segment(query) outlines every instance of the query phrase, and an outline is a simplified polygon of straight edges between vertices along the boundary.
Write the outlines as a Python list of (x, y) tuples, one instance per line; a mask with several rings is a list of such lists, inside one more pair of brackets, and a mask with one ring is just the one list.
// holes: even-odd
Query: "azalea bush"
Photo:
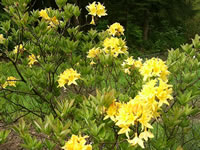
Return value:
[[(79, 16), (81, 12), (78, 6), (66, 2), (68, 0), (55, 0), (59, 9), (45, 8), (47, 9), (29, 11), (29, 5), (30, 0), (1, 0), (4, 6), (11, 19), (8, 21), (2, 22), (1, 27), (4, 33), (0, 37), (1, 49), (1, 54), (7, 64), (11, 66), (10, 71), (6, 72), (1, 71), (0, 90), (0, 105), (1, 119), (6, 123), (19, 122), (11, 128), (21, 137), (23, 142), (22, 147), (26, 149), (63, 149), (68, 150), (72, 149), (76, 150), (105, 149), (138, 149), (145, 148), (149, 149), (170, 148), (174, 149), (185, 146), (191, 141), (196, 141), (200, 137), (197, 135), (192, 139), (187, 139), (187, 134), (190, 134), (196, 128), (191, 128), (192, 117), (196, 115), (199, 111), (197, 103), (199, 96), (200, 61), (199, 48), (199, 36), (196, 36), (191, 45), (187, 44), (176, 50), (171, 50), (166, 62), (158, 58), (145, 59), (135, 58), (129, 55), (124, 34), (124, 28), (118, 22), (108, 25), (107, 31), (99, 31), (95, 30), (95, 26), (100, 18), (108, 15), (105, 6), (98, 2), (94, 2), (86, 7), (89, 16), (85, 18), (88, 23), (83, 25), (79, 24)], [(177, 135), (179, 132), (186, 137), (182, 142)], [(89, 30), (85, 30), (84, 26), (88, 26)]]

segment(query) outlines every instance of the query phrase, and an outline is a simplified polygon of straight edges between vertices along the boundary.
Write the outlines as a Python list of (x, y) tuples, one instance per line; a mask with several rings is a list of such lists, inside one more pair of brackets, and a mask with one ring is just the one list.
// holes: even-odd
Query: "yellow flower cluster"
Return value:
[[(126, 45), (126, 41), (121, 38), (113, 37), (110, 37), (106, 38), (103, 42), (103, 46), (104, 46), (103, 50), (105, 53), (115, 57), (118, 57), (119, 54), (127, 54), (128, 52), (128, 47)], [(108, 30), (109, 34), (114, 36), (118, 36), (122, 34), (123, 35), (124, 30), (123, 26), (122, 26), (118, 23), (114, 23), (114, 24), (110, 26)]]
[(145, 62), (142, 66), (139, 71), (140, 71), (140, 73), (144, 76), (144, 80), (148, 79), (146, 78), (155, 77), (160, 77), (162, 80), (167, 81), (167, 76), (171, 73), (168, 70), (168, 68), (166, 64), (161, 59), (157, 58), (152, 58), (152, 59), (145, 61)]
[[(139, 144), (144, 149), (144, 140), (146, 141), (150, 138), (154, 137), (150, 131), (153, 127), (151, 125), (151, 120), (160, 116), (159, 112), (163, 104), (169, 105), (168, 100), (172, 100), (172, 86), (167, 84), (167, 76), (169, 73), (165, 64), (161, 59), (157, 59), (153, 58), (144, 62), (143, 65), (141, 61), (137, 62), (130, 57), (124, 63), (127, 65), (134, 65), (138, 67), (141, 73), (144, 77), (146, 81), (142, 88), (142, 89), (134, 99), (130, 99), (130, 101), (126, 103), (122, 103), (114, 101), (108, 108), (106, 111), (107, 114), (104, 119), (109, 118), (114, 121), (116, 125), (120, 128), (119, 134), (126, 134), (129, 144), (134, 145)], [(136, 132), (133, 139), (130, 139), (130, 135), (131, 127), (132, 126), (138, 127), (138, 124), (141, 124), (141, 130), (139, 136)], [(162, 72), (168, 72), (168, 74), (165, 74), (164, 79), (162, 75), (161, 77)], [(144, 66), (147, 72), (142, 72)], [(159, 69), (157, 64), (161, 65)], [(149, 63), (149, 67), (145, 66)], [(154, 79), (150, 78), (154, 76)]]
[(45, 18), (43, 19), (50, 21), (48, 20), (52, 20), (51, 19), (48, 15), (46, 10), (41, 10), (40, 13), (40, 17)]
[(89, 50), (87, 57), (88, 58), (92, 59), (92, 62), (91, 60), (90, 65), (92, 65), (96, 64), (93, 59), (98, 58), (98, 56), (102, 51), (101, 52), (100, 48), (93, 48)]
[(107, 31), (108, 31), (110, 35), (115, 36), (125, 35), (124, 34), (124, 30), (123, 25), (122, 27), (119, 23), (115, 23), (111, 25)]
[(11, 86), (16, 87), (16, 81), (17, 79), (15, 77), (11, 76), (9, 77), (8, 77), (5, 83), (4, 83), (2, 87), (5, 88), (8, 86)]
[(70, 69), (66, 69), (63, 73), (59, 75), (58, 84), (59, 84), (58, 87), (65, 87), (65, 83), (66, 84), (70, 85), (73, 84), (77, 85), (76, 80), (79, 79), (80, 79), (80, 74), (76, 72), (78, 71), (72, 69), (71, 67)]
[(15, 46), (14, 50), (13, 51), (14, 54), (21, 53), (22, 53), (26, 50), (23, 46), (22, 44)]
[(31, 56), (30, 54), (28, 58), (29, 62), (28, 64), (31, 68), (32, 66), (32, 65), (36, 63), (37, 62), (38, 62), (37, 58), (38, 58), (38, 60), (40, 56), (38, 56), (36, 57), (34, 54), (31, 54)]
[[(114, 57), (118, 57), (119, 54), (128, 54), (128, 47), (126, 45), (126, 41), (121, 38), (119, 38), (111, 36), (112, 37), (107, 37), (103, 42), (103, 46), (102, 50), (101, 48), (93, 48), (89, 50), (87, 57), (91, 59), (98, 58), (98, 56), (100, 53), (104, 53), (105, 55), (109, 55)], [(93, 59), (90, 64), (92, 64), (90, 65), (96, 64)]]
[(40, 17), (41, 17), (46, 20), (49, 21), (49, 27), (55, 27), (60, 24), (59, 23), (59, 22), (57, 18), (55, 17), (57, 16), (55, 16), (51, 18), (48, 16), (46, 9), (45, 10), (41, 10), (40, 13)]
[(91, 20), (90, 24), (94, 24), (95, 26), (94, 16), (98, 16), (99, 17), (108, 15), (107, 14), (105, 8), (99, 1), (98, 4), (94, 1), (93, 3), (88, 5), (87, 7), (86, 5), (86, 8), (88, 11), (91, 16), (92, 14), (92, 22)]
[(111, 38), (106, 38), (103, 43), (104, 48), (103, 50), (105, 53), (115, 57), (118, 57), (119, 54), (123, 54), (128, 53), (127, 50), (128, 49), (126, 45), (126, 42), (120, 38), (114, 37), (109, 37)]
[(91, 59), (98, 57), (99, 54), (101, 53), (100, 48), (91, 48), (93, 49), (89, 50), (87, 57), (88, 58), (93, 58)]
[(142, 59), (140, 58), (138, 58), (138, 60), (133, 59), (133, 56), (132, 56), (128, 58), (123, 62), (122, 66), (124, 69), (125, 67), (124, 72), (130, 75), (131, 74), (130, 69), (139, 68), (143, 67), (142, 66)]
[[(126, 42), (120, 38), (114, 37), (109, 37), (111, 38), (106, 38), (103, 43), (103, 47), (102, 49), (98, 48), (93, 48), (89, 50), (87, 57), (91, 59), (98, 58), (98, 55), (103, 52), (106, 55), (110, 55), (114, 57), (118, 57), (119, 54), (126, 54), (128, 53), (127, 49), (128, 49), (126, 45)], [(96, 64), (92, 59), (92, 62), (89, 64), (93, 65), (91, 64)]]
[(0, 34), (0, 44), (2, 44), (5, 40), (4, 36), (2, 35), (4, 34)]
[(75, 135), (72, 135), (71, 139), (68, 141), (66, 143), (62, 148), (62, 149), (67, 150), (92, 150), (92, 146), (88, 144), (87, 146), (86, 143), (88, 141), (84, 140), (89, 137), (87, 136), (83, 136), (85, 137), (79, 136), (79, 137)]

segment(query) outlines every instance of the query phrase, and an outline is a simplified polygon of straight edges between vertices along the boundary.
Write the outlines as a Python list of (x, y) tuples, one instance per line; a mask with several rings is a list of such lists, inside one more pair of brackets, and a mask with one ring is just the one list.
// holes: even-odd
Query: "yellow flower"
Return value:
[(60, 22), (59, 21), (56, 17), (57, 16), (52, 17), (52, 18), (48, 16), (47, 11), (47, 10), (51, 10), (49, 8), (47, 9), (41, 10), (40, 13), (40, 17), (44, 18), (45, 20), (49, 22), (49, 24), (48, 29), (52, 27), (54, 28), (58, 25), (59, 25)]
[(98, 16), (99, 17), (108, 15), (107, 14), (105, 8), (102, 4), (98, 2), (98, 4), (96, 4), (95, 0), (93, 3), (88, 5), (87, 7), (86, 5), (86, 8), (88, 11), (91, 16), (92, 14), (92, 22), (91, 20), (90, 24), (95, 25), (94, 16)]
[(169, 100), (173, 99), (172, 94), (171, 96), (172, 92), (172, 85), (169, 85), (161, 79), (159, 79), (159, 86), (157, 87), (157, 91), (156, 96), (159, 100), (159, 107), (160, 107), (164, 104), (170, 105), (169, 104), (167, 100)]
[(122, 66), (124, 70), (124, 72), (130, 75), (131, 72), (129, 71), (135, 68), (136, 66), (136, 68), (140, 68), (142, 65), (142, 59), (139, 58), (138, 60), (134, 60), (133, 57), (134, 56), (132, 56), (128, 58), (123, 62)]
[(90, 65), (95, 65), (96, 63), (92, 60), (90, 63)]
[(88, 11), (90, 15), (95, 16), (97, 15), (99, 17), (108, 15), (107, 14), (105, 9), (105, 5), (104, 7), (99, 1), (97, 5), (96, 3), (95, 0), (93, 3), (88, 5), (87, 7), (86, 5), (86, 8)]
[(128, 140), (129, 143), (133, 146), (135, 146), (137, 143), (140, 147), (144, 148), (144, 141), (142, 139), (138, 138), (137, 133), (136, 133), (134, 138), (132, 140)]
[(62, 148), (62, 149), (67, 150), (92, 150), (92, 146), (88, 144), (87, 146), (86, 143), (88, 141), (84, 140), (89, 137), (87, 136), (83, 136), (85, 137), (80, 136), (72, 135), (71, 139), (65, 143), (65, 144)]
[(67, 84), (69, 85), (73, 84), (77, 85), (76, 80), (80, 78), (80, 74), (78, 73), (77, 72), (77, 71), (72, 69), (71, 67), (70, 69), (66, 69), (63, 73), (59, 75), (58, 84), (59, 84), (58, 87), (64, 87), (66, 83)]
[(154, 136), (149, 130), (148, 132), (145, 128), (145, 131), (141, 133), (140, 132), (139, 138), (141, 139), (145, 139), (143, 140), (148, 141), (148, 138), (154, 138)]
[(52, 19), (51, 17), (51, 21), (56, 25), (60, 24), (59, 23), (59, 22), (56, 17), (55, 15)]
[(129, 65), (133, 65), (134, 64), (134, 60), (132, 55), (131, 57), (130, 57), (126, 60), (125, 61), (126, 64)]
[(136, 124), (135, 123), (136, 118), (137, 120), (137, 116), (133, 113), (134, 105), (130, 103), (126, 104), (121, 104), (121, 106), (118, 111), (118, 113), (116, 117), (116, 125), (120, 126), (119, 127), (121, 126), (128, 125), (128, 126)]
[(29, 62), (28, 64), (31, 68), (33, 64), (39, 61), (36, 59), (38, 58), (40, 57), (38, 55), (37, 58), (36, 57), (34, 54), (31, 54), (31, 56), (30, 54), (28, 58)]
[(152, 129), (153, 128), (150, 123), (149, 123), (152, 117), (151, 113), (150, 115), (149, 112), (145, 111), (145, 114), (143, 111), (142, 117), (141, 115), (140, 119), (137, 120), (141, 123), (142, 127), (142, 130), (145, 128), (143, 127), (150, 128)]
[(121, 106), (121, 104), (117, 102), (113, 101), (113, 102), (106, 111), (107, 114), (104, 118), (104, 120), (110, 118), (111, 118), (111, 120), (115, 121), (115, 115), (117, 115), (119, 107)]
[(23, 51), (26, 50), (23, 46), (22, 44), (15, 46), (14, 50), (13, 51), (14, 54), (21, 53), (25, 52)]
[(96, 16), (97, 12), (96, 4), (95, 0), (93, 3), (88, 5), (87, 7), (86, 5), (86, 8), (88, 11), (90, 15), (95, 16)]
[(139, 94), (142, 98), (146, 99), (145, 98), (147, 99), (150, 98), (155, 97), (156, 93), (156, 87), (155, 86), (157, 82), (157, 80), (151, 80), (144, 85), (143, 86), (142, 91), (141, 89), (141, 93), (140, 91)]
[(122, 134), (125, 133), (127, 137), (128, 138), (129, 138), (129, 134), (128, 134), (130, 131), (130, 129), (128, 125), (119, 125), (120, 129), (121, 128), (119, 132), (118, 133), (118, 134)]
[(49, 24), (51, 26), (49, 27), (54, 27), (55, 28), (58, 24), (59, 26), (59, 22), (57, 18), (56, 17), (55, 15), (52, 19), (51, 17), (50, 20), (51, 20)]
[(167, 79), (168, 74), (169, 76), (169, 71), (166, 69), (168, 69), (165, 63), (165, 62), (158, 58), (152, 58), (152, 59), (145, 61), (145, 62), (142, 67), (141, 67), (139, 71), (140, 71), (141, 75), (145, 76), (144, 77), (144, 81), (145, 81), (149, 78), (154, 77), (161, 77), (165, 82)]
[(144, 99), (142, 98), (138, 95), (133, 99), (132, 99), (128, 102), (129, 106), (130, 108), (131, 106), (132, 111), (136, 118), (138, 118), (142, 115), (144, 107), (143, 109), (143, 107), (145, 104), (146, 103), (142, 100)]
[(2, 87), (5, 88), (8, 86), (11, 86), (16, 87), (16, 78), (12, 76), (11, 76), (9, 77), (8, 77), (6, 81), (3, 85)]
[(87, 58), (93, 58), (97, 57), (100, 53), (100, 49), (98, 48), (93, 48), (91, 49), (90, 49), (88, 53)]
[(40, 17), (44, 18), (46, 20), (51, 20), (51, 19), (48, 15), (46, 10), (41, 10), (40, 13)]
[(142, 59), (140, 58), (137, 59), (139, 60), (134, 60), (134, 66), (137, 68), (141, 68), (142, 66)]
[(122, 27), (119, 23), (115, 23), (111, 25), (108, 30), (109, 34), (113, 36), (117, 36), (124, 35), (124, 30), (123, 25)]
[(103, 6), (99, 1), (98, 4), (96, 6), (96, 15), (97, 13), (98, 17), (105, 16), (107, 15), (105, 8), (105, 6)]
[(2, 88), (6, 88), (8, 85), (8, 83), (6, 81), (2, 86)]
[(0, 34), (0, 44), (2, 44), (5, 40), (4, 36), (2, 35), (4, 34)]
[(125, 41), (120, 38), (112, 37), (110, 38), (106, 38), (103, 43), (104, 48), (103, 50), (105, 53), (110, 55), (116, 57), (120, 54), (124, 54), (129, 52), (127, 52), (127, 47)]
[(166, 78), (168, 77), (170, 73), (167, 69), (167, 67), (165, 70), (164, 68), (160, 74), (160, 78), (164, 81), (165, 81), (169, 80)]
[(125, 67), (124, 72), (130, 75), (131, 73), (129, 69), (130, 68), (126, 68)]

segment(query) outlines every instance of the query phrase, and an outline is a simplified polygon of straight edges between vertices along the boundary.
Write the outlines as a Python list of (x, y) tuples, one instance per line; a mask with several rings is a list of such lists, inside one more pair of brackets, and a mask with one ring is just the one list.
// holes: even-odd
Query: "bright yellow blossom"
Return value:
[(92, 150), (92, 146), (88, 144), (87, 146), (86, 143), (88, 141), (84, 140), (89, 137), (87, 136), (83, 136), (85, 137), (80, 136), (72, 135), (71, 139), (67, 141), (63, 147), (62, 148), (62, 149), (67, 150)]
[(124, 71), (125, 73), (130, 75), (131, 73), (129, 69), (130, 68), (125, 68)]
[(123, 62), (123, 67), (127, 66), (125, 65), (132, 66), (134, 65), (136, 68), (140, 68), (142, 65), (142, 59), (139, 58), (138, 60), (133, 59), (133, 56), (132, 56), (128, 58)]
[(106, 16), (107, 15), (106, 11), (105, 6), (103, 6), (99, 1), (97, 5), (96, 3), (95, 0), (93, 3), (88, 5), (87, 7), (86, 5), (86, 8), (88, 11), (91, 16), (92, 14), (92, 21), (89, 23), (95, 25), (95, 22), (94, 19), (95, 21), (94, 17), (96, 16), (101, 17), (102, 16)]
[(150, 123), (151, 118), (152, 120), (152, 114), (151, 116), (150, 112), (145, 112), (147, 111), (143, 112), (142, 117), (141, 115), (140, 119), (137, 120), (141, 123), (142, 127), (142, 130), (145, 128), (143, 127), (150, 128), (152, 129), (153, 128)]
[(12, 76), (11, 76), (9, 77), (8, 77), (6, 81), (3, 85), (2, 87), (5, 88), (8, 86), (11, 86), (16, 87), (16, 78)]
[(87, 7), (86, 5), (86, 8), (88, 11), (90, 15), (95, 16), (96, 16), (97, 12), (96, 4), (95, 0), (93, 3), (88, 5)]
[(64, 87), (66, 83), (67, 84), (69, 85), (73, 84), (77, 85), (76, 80), (80, 78), (80, 75), (81, 74), (77, 73), (77, 71), (72, 69), (71, 67), (70, 69), (66, 69), (64, 72), (59, 75), (58, 84), (59, 84), (58, 87)]
[(43, 9), (45, 10), (41, 10), (40, 13), (40, 17), (44, 18), (47, 22), (48, 20), (49, 25), (48, 28), (49, 28), (53, 27), (54, 28), (58, 25), (59, 25), (60, 22), (59, 21), (56, 17), (57, 16), (52, 17), (52, 18), (48, 16), (47, 11), (49, 9)]
[(121, 105), (120, 103), (113, 101), (113, 102), (109, 107), (106, 112), (108, 114), (103, 118), (105, 119), (109, 118), (114, 121), (116, 120), (115, 117), (115, 116), (118, 112), (118, 110)]
[(59, 22), (57, 18), (56, 17), (55, 15), (54, 17), (50, 19), (49, 27), (50, 25), (50, 27), (54, 27), (55, 28), (58, 24), (59, 26)]
[(103, 6), (99, 1), (98, 4), (96, 6), (96, 13), (98, 17), (105, 16), (107, 15), (105, 8), (105, 6)]
[(40, 57), (38, 55), (37, 57), (33, 54), (31, 54), (31, 56), (30, 54), (28, 58), (29, 62), (28, 64), (31, 68), (33, 64), (39, 61), (36, 59)]
[(101, 52), (99, 48), (93, 48), (91, 49), (90, 49), (88, 53), (87, 58), (93, 58), (97, 57), (100, 53)]
[(125, 41), (120, 38), (112, 37), (110, 38), (106, 38), (103, 43), (104, 48), (103, 50), (105, 53), (110, 55), (116, 57), (120, 54), (125, 54), (129, 53), (127, 51), (127, 47)]
[(148, 78), (155, 77), (159, 77), (163, 79), (165, 82), (167, 79), (168, 74), (169, 76), (169, 71), (166, 69), (168, 69), (165, 63), (165, 62), (158, 58), (152, 58), (152, 59), (145, 61), (145, 62), (142, 67), (141, 67), (139, 71), (140, 71), (141, 75), (145, 76), (144, 77), (144, 80), (147, 80)]
[(154, 136), (149, 130), (148, 132), (145, 128), (145, 131), (141, 133), (140, 132), (139, 138), (141, 139), (145, 139), (143, 140), (148, 141), (148, 138), (154, 138)]
[(169, 100), (173, 99), (172, 94), (171, 96), (172, 92), (172, 85), (169, 85), (161, 79), (159, 79), (159, 87), (158, 85), (157, 90), (156, 97), (158, 98), (159, 102), (159, 107), (163, 105), (164, 104), (170, 105), (169, 104), (167, 100)]
[(140, 138), (138, 138), (137, 133), (136, 133), (134, 138), (132, 140), (128, 140), (129, 143), (133, 146), (137, 145), (137, 144), (141, 146), (143, 149), (144, 147), (144, 141)]
[(4, 34), (0, 34), (0, 44), (2, 44), (5, 40), (4, 36), (2, 35)]
[(125, 125), (123, 124), (118, 126), (121, 128), (119, 132), (117, 133), (120, 134), (124, 134), (124, 132), (127, 137), (128, 138), (129, 138), (129, 134), (128, 134), (131, 130), (130, 131), (129, 125)]
[(92, 60), (90, 63), (90, 65), (95, 65), (96, 63)]
[(115, 23), (111, 25), (108, 30), (109, 34), (113, 36), (117, 36), (124, 35), (124, 30), (123, 25), (122, 27), (119, 23)]
[(142, 64), (142, 59), (139, 58), (138, 60), (133, 59), (133, 56), (132, 56), (128, 58), (123, 62), (122, 66), (124, 70), (124, 72), (130, 75), (131, 74), (131, 70), (135, 68), (141, 68)]
[(40, 13), (40, 17), (44, 18), (46, 20), (51, 20), (51, 19), (48, 15), (46, 10), (41, 10)]
[(125, 125), (129, 125), (127, 126), (134, 125), (135, 119), (136, 121), (137, 117), (133, 112), (134, 105), (129, 103), (127, 104), (121, 104), (121, 106), (118, 111), (119, 112), (116, 117), (116, 125), (120, 126)]
[(108, 15), (107, 14), (105, 9), (105, 5), (104, 7), (99, 1), (97, 5), (96, 3), (95, 0), (93, 3), (88, 5), (87, 7), (86, 5), (86, 8), (88, 11), (90, 15), (95, 16), (97, 15), (99, 17)]
[(134, 60), (134, 66), (137, 68), (141, 68), (142, 66), (142, 59), (140, 58), (137, 59), (139, 60)]
[(13, 51), (14, 54), (21, 53), (25, 52), (23, 51), (26, 50), (23, 46), (22, 44), (15, 46), (14, 50)]
[(133, 56), (130, 57), (126, 60), (125, 61), (127, 65), (133, 65), (134, 63)]
[(52, 21), (54, 25), (58, 25), (59, 23), (58, 19), (57, 19), (55, 15), (52, 19), (51, 17), (51, 21)]
[(143, 98), (146, 99), (153, 97), (155, 97), (156, 91), (155, 84), (156, 86), (157, 80), (150, 80), (150, 81), (143, 85), (143, 87), (141, 91), (140, 93), (139, 91), (139, 95)]

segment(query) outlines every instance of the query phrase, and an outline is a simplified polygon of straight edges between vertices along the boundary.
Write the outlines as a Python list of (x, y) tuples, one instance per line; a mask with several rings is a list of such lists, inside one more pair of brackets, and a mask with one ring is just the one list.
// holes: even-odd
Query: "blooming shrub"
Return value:
[[(153, 128), (150, 121), (154, 118), (155, 119), (160, 116), (159, 111), (164, 103), (165, 104), (169, 105), (168, 100), (173, 99), (172, 95), (172, 90), (171, 85), (167, 85), (167, 77), (165, 72), (170, 73), (167, 71), (167, 67), (162, 60), (153, 58), (146, 61), (140, 67), (139, 71), (143, 76), (145, 81), (147, 80), (143, 86), (142, 89), (134, 99), (129, 99), (131, 100), (127, 103), (113, 102), (109, 107), (107, 111), (107, 116), (104, 118), (111, 118), (116, 124), (120, 129), (118, 134), (122, 134), (125, 133), (128, 139), (128, 142), (133, 145), (139, 144), (144, 149), (143, 139), (147, 140), (154, 137), (152, 133), (149, 130)], [(131, 126), (136, 126), (136, 131), (139, 131), (138, 126), (141, 123), (141, 131), (139, 137), (137, 133), (135, 133), (135, 137), (131, 140), (129, 134)], [(131, 65), (135, 67), (133, 59)], [(150, 78), (155, 77), (154, 80)], [(127, 59), (130, 60), (131, 58)]]
[[(20, 120), (18, 124), (13, 126), (13, 130), (20, 136), (23, 142), (22, 147), (26, 149), (78, 149), (82, 150), (99, 149), (132, 149), (149, 148), (153, 146), (155, 148), (168, 148), (175, 149), (178, 147), (186, 145), (184, 141), (178, 142), (174, 135), (185, 130), (190, 126), (190, 117), (194, 116), (200, 111), (193, 104), (193, 100), (198, 98), (199, 78), (199, 37), (197, 36), (191, 45), (183, 45), (181, 50), (173, 50), (169, 52), (169, 56), (166, 62), (158, 58), (145, 59), (135, 58), (129, 55), (124, 35), (125, 28), (119, 23), (115, 23), (109, 26), (107, 30), (99, 32), (93, 29), (84, 32), (81, 25), (77, 25), (81, 10), (75, 5), (66, 2), (66, 0), (55, 0), (59, 9), (48, 8), (41, 10), (34, 10), (30, 12), (28, 10), (30, 0), (2, 0), (5, 9), (11, 17), (11, 21), (7, 21), (1, 24), (4, 34), (0, 36), (1, 50), (2, 56), (6, 59), (6, 63), (12, 67), (12, 72), (1, 72), (2, 76), (0, 83), (1, 119), (5, 122), (16, 122)], [(86, 7), (93, 20), (87, 25), (98, 23), (96, 17), (107, 16), (105, 6), (99, 2), (94, 2)], [(37, 133), (35, 136), (29, 129), (34, 129)], [(163, 136), (163, 141), (158, 142), (161, 138), (158, 136)], [(42, 134), (42, 137), (38, 138), (38, 133)], [(187, 67), (180, 70), (180, 66)], [(160, 135), (157, 132), (160, 128)]]
[(74, 149), (79, 150), (92, 150), (92, 146), (90, 145), (85, 145), (86, 143), (85, 137), (86, 138), (89, 136), (79, 137), (75, 135), (72, 135), (71, 139), (64, 145), (63, 149), (66, 150)]
[(62, 87), (64, 87), (66, 83), (69, 85), (74, 84), (78, 85), (77, 84), (75, 80), (79, 79), (80, 78), (80, 74), (79, 74), (71, 68), (72, 69), (68, 69), (63, 72), (59, 77), (58, 81), (59, 85), (57, 86)]

